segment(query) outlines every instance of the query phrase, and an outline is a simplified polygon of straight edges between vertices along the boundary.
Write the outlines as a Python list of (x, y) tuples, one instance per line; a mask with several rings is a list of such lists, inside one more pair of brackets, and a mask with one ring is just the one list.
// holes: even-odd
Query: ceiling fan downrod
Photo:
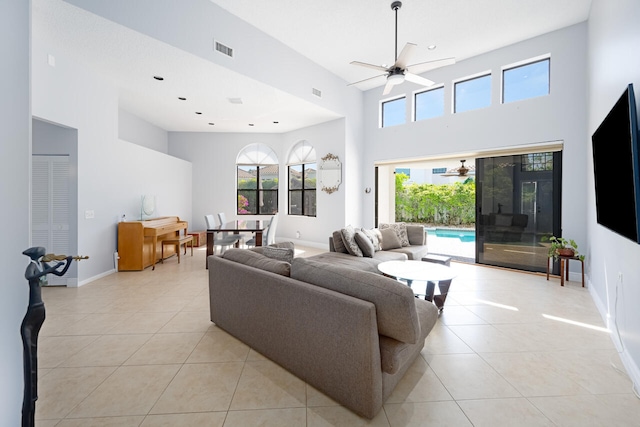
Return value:
[(398, 24), (398, 9), (402, 7), (402, 2), (400, 1), (393, 1), (391, 4), (391, 9), (395, 11), (395, 47), (394, 45), (395, 51), (395, 61), (397, 61), (398, 57), (398, 51), (397, 53), (398, 43), (398, 30), (397, 32)]

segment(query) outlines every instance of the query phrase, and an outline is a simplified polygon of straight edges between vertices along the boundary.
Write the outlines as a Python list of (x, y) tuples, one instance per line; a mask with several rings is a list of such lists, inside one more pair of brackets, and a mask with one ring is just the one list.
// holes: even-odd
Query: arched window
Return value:
[(288, 214), (316, 217), (316, 178), (317, 174), (316, 155), (315, 150), (309, 142), (304, 140), (298, 142), (291, 150), (288, 160)]
[(255, 143), (247, 146), (241, 150), (236, 159), (237, 173), (237, 197), (238, 201), (237, 214), (242, 215), (272, 215), (278, 211), (278, 186), (279, 170), (277, 154), (265, 144)]

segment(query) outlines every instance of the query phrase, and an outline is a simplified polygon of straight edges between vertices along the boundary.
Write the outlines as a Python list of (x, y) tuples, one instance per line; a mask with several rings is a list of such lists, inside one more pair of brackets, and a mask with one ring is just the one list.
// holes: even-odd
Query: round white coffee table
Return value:
[[(401, 281), (405, 281), (408, 286), (410, 286), (416, 295), (423, 296), (426, 300), (434, 302), (441, 312), (452, 280), (456, 275), (454, 269), (448, 266), (434, 263), (416, 260), (405, 260), (403, 261), (387, 261), (380, 263), (377, 267), (380, 272), (388, 276), (393, 277)], [(435, 284), (438, 283), (438, 294), (436, 294)], [(413, 283), (420, 282), (420, 285)], [(421, 286), (424, 282), (424, 288)]]

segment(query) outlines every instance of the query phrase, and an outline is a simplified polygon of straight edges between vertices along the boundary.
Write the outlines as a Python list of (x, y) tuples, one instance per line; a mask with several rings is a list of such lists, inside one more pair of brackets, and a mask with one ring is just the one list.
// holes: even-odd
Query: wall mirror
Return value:
[(320, 178), (320, 186), (321, 190), (329, 194), (337, 191), (341, 182), (341, 163), (338, 157), (330, 153), (323, 157), (322, 158), (319, 166)]

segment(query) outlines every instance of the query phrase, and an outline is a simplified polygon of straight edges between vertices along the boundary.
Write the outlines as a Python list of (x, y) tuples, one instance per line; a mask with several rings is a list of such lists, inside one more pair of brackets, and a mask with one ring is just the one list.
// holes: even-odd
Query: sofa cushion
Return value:
[[(412, 349), (410, 345), (385, 336), (380, 336), (379, 340), (382, 370), (389, 374), (394, 374), (398, 372), (399, 368), (406, 365), (412, 357)], [(436, 323), (438, 316), (438, 311), (432, 303), (419, 298), (415, 298), (416, 309), (421, 327), (422, 336), (418, 339), (424, 340)]]
[(363, 231), (357, 230), (355, 233), (355, 240), (361, 250), (364, 257), (372, 257), (375, 252), (374, 246), (372, 242), (369, 238)]
[[(279, 242), (268, 245), (268, 247), (282, 248), (286, 248), (291, 249), (295, 252), (295, 246), (293, 242), (289, 241), (282, 241), (284, 242)], [(267, 247), (267, 246), (257, 246), (247, 249), (250, 251), (257, 252), (255, 253), (263, 254), (264, 248)]]
[(410, 246), (393, 249), (387, 251), (391, 253), (405, 254), (409, 260), (420, 260), (429, 253), (426, 245), (410, 245)]
[(406, 225), (406, 229), (410, 245), (426, 245), (426, 235), (425, 231), (424, 226), (420, 225)]
[(335, 230), (332, 235), (333, 239), (333, 243), (335, 252), (344, 253), (349, 253), (345, 245), (343, 240), (341, 231), (339, 230)]
[(409, 287), (394, 280), (381, 275), (333, 265), (303, 258), (294, 258), (291, 269), (291, 278), (303, 281), (361, 299), (373, 303), (376, 308), (376, 316), (379, 334), (387, 336), (403, 342), (412, 344), (418, 342), (421, 336), (421, 330), (413, 291)]
[(263, 248), (263, 253), (266, 257), (290, 263), (293, 261), (294, 255), (294, 249), (288, 248), (280, 248), (271, 246), (267, 246)]
[(362, 257), (363, 253), (355, 240), (355, 229), (350, 225), (340, 230), (344, 244), (350, 254), (356, 256)]
[(378, 259), (378, 254), (384, 254), (389, 252), (377, 252), (373, 258), (363, 257), (354, 257), (349, 254), (334, 252), (324, 252), (305, 258), (324, 263), (329, 263), (333, 265), (338, 265), (362, 271), (367, 271), (378, 274), (383, 274), (378, 271), (377, 265), (385, 259), (381, 260)]
[(407, 233), (406, 223), (402, 222), (396, 223), (384, 223), (379, 225), (380, 230), (392, 228), (400, 240), (402, 246), (409, 246), (409, 241)]
[(264, 255), (254, 251), (243, 249), (232, 248), (225, 251), (222, 256), (225, 259), (244, 264), (249, 266), (267, 271), (285, 276), (290, 276), (291, 268), (291, 264), (287, 262), (270, 258)]
[(394, 230), (389, 228), (384, 229), (380, 229), (381, 234), (382, 238), (381, 245), (382, 250), (388, 250), (402, 247), (401, 242)]

